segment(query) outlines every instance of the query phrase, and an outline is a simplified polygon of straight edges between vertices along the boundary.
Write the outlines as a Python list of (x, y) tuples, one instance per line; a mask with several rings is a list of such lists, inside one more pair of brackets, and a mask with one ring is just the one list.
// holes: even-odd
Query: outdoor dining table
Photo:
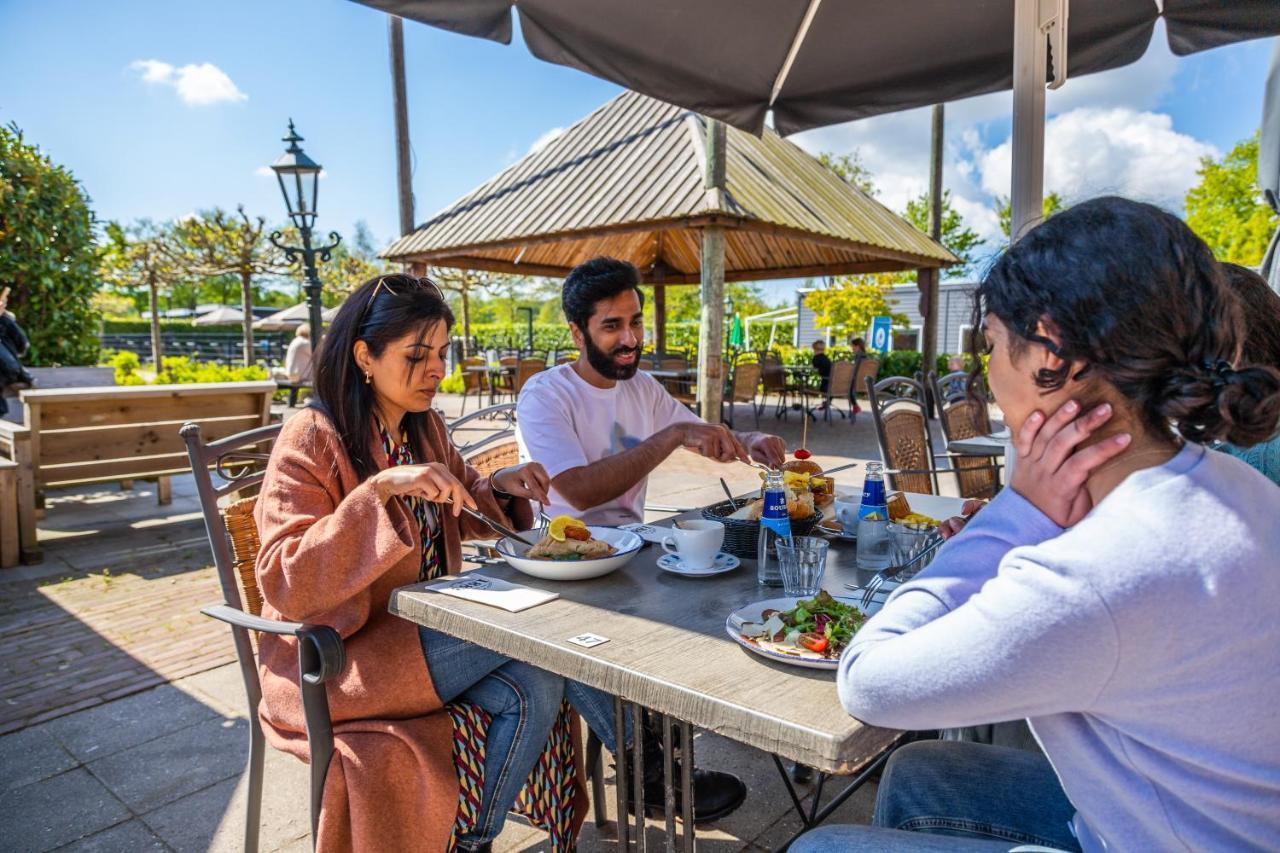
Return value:
[[(646, 545), (629, 563), (610, 574), (592, 580), (557, 582), (528, 577), (496, 559), (472, 572), (560, 594), (556, 600), (516, 613), (425, 590), (426, 583), (403, 587), (392, 594), (389, 609), (401, 617), (589, 685), (615, 696), (615, 717), (620, 726), (627, 704), (635, 716), (642, 707), (663, 716), (663, 760), (668, 771), (673, 767), (672, 726), (678, 726), (681, 738), (683, 814), (690, 815), (694, 725), (772, 754), (805, 830), (824, 820), (880, 766), (904, 733), (866, 725), (846, 714), (837, 697), (834, 672), (801, 668), (770, 661), (744, 650), (725, 630), (728, 614), (745, 604), (782, 595), (781, 589), (758, 586), (753, 559), (727, 573), (698, 579), (670, 574), (656, 565), (663, 552), (657, 545)], [(857, 569), (854, 546), (839, 539), (831, 540), (823, 587), (836, 596), (849, 595), (845, 583), (866, 585), (876, 573)], [(643, 785), (642, 749), (635, 748), (634, 782), (628, 782), (625, 755), (616, 756), (619, 846), (627, 846), (627, 787)], [(819, 770), (819, 788), (807, 814), (785, 771), (782, 758)], [(957, 498), (908, 494), (912, 509), (941, 519), (959, 514), (963, 501)], [(820, 810), (821, 788), (828, 774), (855, 775), (845, 790)], [(675, 850), (675, 803), (670, 772), (665, 773), (667, 850)], [(586, 649), (569, 641), (588, 632), (607, 641)], [(701, 514), (694, 509), (653, 523), (660, 528)], [(685, 820), (683, 849), (694, 849), (693, 822)], [(643, 844), (643, 808), (635, 817), (636, 843)], [(895, 585), (885, 583), (873, 611)]]
[(948, 451), (954, 454), (969, 456), (1005, 456), (1007, 437), (997, 437), (993, 435), (984, 435), (963, 439), (959, 439), (949, 442), (947, 446)]

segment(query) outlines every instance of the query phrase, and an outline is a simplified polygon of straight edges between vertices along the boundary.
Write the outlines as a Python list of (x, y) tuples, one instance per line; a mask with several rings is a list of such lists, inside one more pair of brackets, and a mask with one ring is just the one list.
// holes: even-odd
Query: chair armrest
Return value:
[(298, 638), (300, 646), (309, 646), (304, 655), (300, 647), (300, 658), (307, 663), (300, 668), (303, 679), (310, 684), (320, 684), (338, 675), (345, 666), (345, 648), (341, 636), (330, 626), (273, 620), (250, 614), (227, 605), (223, 604), (202, 608), (201, 613), (234, 626), (250, 630)]

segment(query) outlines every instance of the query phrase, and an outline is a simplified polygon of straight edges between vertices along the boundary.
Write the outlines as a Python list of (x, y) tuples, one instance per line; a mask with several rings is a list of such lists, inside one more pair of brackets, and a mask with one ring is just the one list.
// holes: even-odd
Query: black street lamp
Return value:
[(290, 217), (299, 231), (302, 247), (293, 247), (282, 244), (283, 232), (277, 231), (270, 235), (271, 242), (285, 253), (287, 259), (291, 264), (301, 258), (303, 264), (309, 309), (312, 350), (316, 352), (320, 343), (322, 328), (321, 282), (316, 271), (316, 257), (325, 262), (330, 260), (330, 253), (340, 242), (340, 236), (335, 232), (329, 232), (329, 245), (314, 248), (311, 243), (312, 230), (317, 214), (318, 179), (322, 167), (306, 155), (298, 144), (303, 138), (297, 134), (290, 118), (288, 135), (282, 140), (290, 144), (285, 152), (271, 167), (276, 174)]

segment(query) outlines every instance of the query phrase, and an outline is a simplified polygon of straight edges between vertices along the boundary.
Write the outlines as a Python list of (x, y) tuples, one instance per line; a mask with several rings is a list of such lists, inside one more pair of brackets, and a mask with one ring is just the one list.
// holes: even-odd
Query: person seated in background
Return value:
[[(1248, 268), (1232, 263), (1222, 264), (1228, 285), (1236, 294), (1243, 306), (1246, 331), (1241, 358), (1247, 363), (1263, 364), (1280, 369), (1280, 295), (1271, 289), (1266, 279)], [(1249, 447), (1240, 447), (1226, 442), (1217, 444), (1213, 448), (1240, 458), (1280, 486), (1280, 424), (1276, 424), (1277, 432), (1268, 440)]]
[(1280, 729), (1275, 724), (1275, 696), (1280, 694), (1280, 626), (1273, 611), (1280, 592), (1280, 491), (1253, 467), (1203, 446), (1219, 439), (1244, 447), (1272, 437), (1280, 416), (1280, 371), (1239, 358), (1246, 333), (1242, 305), (1208, 248), (1180, 219), (1151, 205), (1104, 197), (1081, 203), (1035, 227), (997, 260), (977, 291), (975, 313), (990, 351), (989, 382), (1017, 442), (1013, 481), (942, 548), (932, 564), (898, 589), (859, 632), (841, 659), (836, 687), (846, 711), (871, 725), (910, 730), (957, 728), (1026, 718), (1045, 755), (993, 745), (942, 741), (912, 743), (894, 753), (882, 777), (872, 827), (827, 827), (805, 835), (792, 851), (1002, 850), (1028, 843), (1063, 850), (1272, 850), (1280, 829)]
[(827, 407), (826, 395), (829, 389), (830, 377), (832, 366), (832, 361), (826, 353), (826, 341), (819, 339), (812, 344), (813, 355), (811, 359), (812, 366), (820, 378), (819, 389), (823, 399), (819, 409)]
[(8, 413), (8, 404), (3, 395), (5, 388), (9, 386), (17, 388), (31, 388), (35, 386), (35, 380), (22, 364), (20, 358), (26, 354), (29, 347), (28, 338), (12, 312), (8, 311), (9, 287), (5, 287), (0, 292), (0, 418)]
[(854, 358), (867, 355), (867, 351), (865, 342), (863, 338), (858, 336), (852, 336), (850, 339), (850, 346)]
[(310, 338), (310, 328), (308, 324), (303, 324), (298, 327), (286, 353), (284, 371), (290, 382), (299, 383), (310, 383), (312, 379), (312, 348)]
[[(862, 337), (854, 336), (850, 338), (850, 347), (852, 351), (852, 355), (856, 366), (858, 359), (867, 357), (868, 353), (864, 339)], [(856, 387), (851, 387), (849, 401), (851, 413), (855, 415), (861, 412), (856, 396), (860, 389)]]

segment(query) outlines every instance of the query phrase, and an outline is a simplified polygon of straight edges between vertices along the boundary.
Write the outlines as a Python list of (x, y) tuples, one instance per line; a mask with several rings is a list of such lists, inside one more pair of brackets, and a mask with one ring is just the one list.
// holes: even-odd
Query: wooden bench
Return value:
[(16, 491), (21, 561), (38, 562), (41, 558), (36, 535), (37, 506), (47, 488), (154, 478), (160, 504), (170, 503), (170, 475), (190, 472), (190, 464), (179, 429), (186, 422), (198, 422), (207, 440), (214, 440), (268, 424), (275, 382), (251, 382), (24, 390), (19, 397), (24, 410), (24, 426), (0, 421), (0, 456), (16, 463)]
[(0, 568), (8, 568), (17, 565), (19, 561), (19, 537), (17, 503), (17, 464), (7, 459), (0, 459)]

